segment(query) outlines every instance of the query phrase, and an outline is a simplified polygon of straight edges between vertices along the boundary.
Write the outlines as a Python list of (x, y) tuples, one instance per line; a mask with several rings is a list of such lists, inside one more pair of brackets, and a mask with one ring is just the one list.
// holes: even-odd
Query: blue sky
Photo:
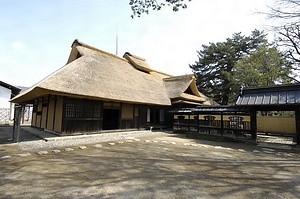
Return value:
[(129, 0), (47, 0), (0, 0), (0, 65), (1, 69), (0, 80), (16, 86), (31, 86), (66, 64), (71, 48), (72, 42), (76, 39), (95, 47), (114, 54), (116, 50), (116, 34), (118, 29), (118, 56), (122, 56), (126, 51), (145, 58), (150, 66), (157, 70), (174, 75), (188, 74), (193, 72), (189, 69), (189, 64), (193, 64), (197, 59), (197, 50), (200, 50), (202, 45), (211, 42), (223, 41), (234, 33), (239, 31), (248, 36), (253, 29), (263, 30), (267, 23), (265, 17), (254, 12), (267, 10), (266, 5), (271, 5), (274, 0), (194, 0), (188, 4), (188, 9), (173, 13), (170, 7), (164, 7), (160, 12), (152, 12), (148, 15), (143, 15), (139, 18), (131, 18), (131, 10), (128, 4)]

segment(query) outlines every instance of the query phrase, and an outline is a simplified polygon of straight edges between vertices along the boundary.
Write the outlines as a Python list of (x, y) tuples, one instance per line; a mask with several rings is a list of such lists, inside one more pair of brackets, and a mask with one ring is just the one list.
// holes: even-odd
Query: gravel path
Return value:
[[(115, 132), (95, 134), (86, 135), (72, 136), (60, 136), (48, 138), (45, 140), (40, 138), (34, 134), (21, 128), (20, 133), (20, 141), (17, 148), (24, 150), (28, 150), (48, 148), (62, 147), (80, 145), (85, 144), (89, 144), (119, 140), (129, 140), (138, 138), (142, 137), (153, 136), (163, 134), (166, 132), (152, 131), (135, 131), (119, 132)], [(13, 129), (9, 126), (4, 127), (0, 127), (0, 136), (2, 143), (9, 143), (7, 139), (12, 137), (12, 133)]]
[(142, 137), (152, 136), (162, 134), (165, 132), (138, 131), (131, 131), (129, 132), (108, 133), (100, 134), (86, 135), (76, 136), (60, 137), (56, 138), (52, 138), (47, 141), (43, 140), (30, 141), (26, 142), (20, 142), (18, 146), (19, 149), (26, 150), (38, 149), (47, 148), (64, 147), (69, 146), (73, 146), (85, 144), (89, 144), (105, 142), (113, 141), (118, 140), (130, 140)]

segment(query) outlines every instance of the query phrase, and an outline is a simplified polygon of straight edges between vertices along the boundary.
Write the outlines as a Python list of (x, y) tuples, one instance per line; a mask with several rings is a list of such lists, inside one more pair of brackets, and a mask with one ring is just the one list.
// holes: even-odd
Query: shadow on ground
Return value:
[(2, 198), (16, 197), (29, 198), (35, 197), (40, 198), (164, 198), (300, 198), (300, 154), (280, 151), (272, 153), (265, 153), (256, 146), (237, 143), (220, 143), (190, 139), (181, 135), (165, 134), (164, 135), (149, 137), (130, 142), (122, 141), (116, 141), (114, 146), (108, 143), (101, 143), (102, 147), (98, 148), (93, 145), (86, 145), (87, 149), (82, 150), (77, 147), (73, 147), (73, 151), (66, 152), (62, 147), (60, 153), (54, 154), (50, 149), (47, 155), (37, 155), (35, 151), (26, 151), (32, 155), (25, 157), (18, 157), (12, 153), (12, 158), (0, 160), (0, 190)]

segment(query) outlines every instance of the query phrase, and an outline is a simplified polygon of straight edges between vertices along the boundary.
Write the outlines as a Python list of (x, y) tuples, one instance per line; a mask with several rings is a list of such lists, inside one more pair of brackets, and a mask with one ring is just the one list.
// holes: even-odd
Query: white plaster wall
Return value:
[(3, 87), (1, 85), (0, 88), (0, 108), (10, 108), (10, 102), (9, 102), (11, 95), (11, 90)]

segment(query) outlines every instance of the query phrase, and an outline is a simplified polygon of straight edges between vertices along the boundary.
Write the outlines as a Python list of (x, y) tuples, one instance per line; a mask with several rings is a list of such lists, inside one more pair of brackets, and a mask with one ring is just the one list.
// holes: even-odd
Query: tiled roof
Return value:
[(275, 105), (300, 104), (300, 85), (298, 84), (292, 84), (288, 85), (281, 85), (266, 87), (262, 87), (243, 89), (237, 99), (235, 103), (237, 105)]

